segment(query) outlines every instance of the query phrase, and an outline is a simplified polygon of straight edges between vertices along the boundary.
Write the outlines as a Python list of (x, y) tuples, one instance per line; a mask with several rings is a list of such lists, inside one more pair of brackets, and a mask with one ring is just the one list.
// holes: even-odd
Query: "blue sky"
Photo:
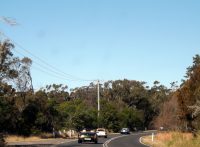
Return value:
[[(37, 88), (53, 83), (60, 83), (65, 84), (72, 88), (79, 86), (88, 85), (89, 81), (85, 81), (81, 79), (99, 79), (106, 81), (108, 80), (127, 79), (147, 82), (147, 85), (152, 85), (153, 81), (157, 80), (168, 87), (172, 81), (181, 81), (186, 72), (186, 68), (192, 64), (192, 57), (200, 52), (200, 2), (193, 0), (118, 0), (28, 0), (1, 0), (0, 16), (14, 18), (20, 25), (12, 27), (0, 21), (0, 30), (2, 31), (13, 40), (31, 53), (29, 54), (16, 44), (15, 49), (19, 52), (15, 52), (17, 56), (25, 55), (29, 57), (33, 60), (32, 73), (34, 87)], [(75, 79), (67, 74), (69, 74), (82, 80), (71, 81)], [(38, 58), (43, 60), (54, 68), (47, 66)], [(58, 69), (66, 74), (57, 73)], [(52, 69), (57, 72), (52, 73)], [(35, 55), (34, 58), (31, 54)]]

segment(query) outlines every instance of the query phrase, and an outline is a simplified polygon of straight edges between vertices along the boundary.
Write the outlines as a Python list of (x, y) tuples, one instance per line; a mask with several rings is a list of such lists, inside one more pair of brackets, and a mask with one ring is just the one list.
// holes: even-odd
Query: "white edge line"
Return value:
[(112, 141), (119, 138), (124, 137), (126, 136), (124, 135), (122, 136), (120, 136), (114, 137), (106, 141), (103, 145), (103, 147), (108, 147), (108, 144)]
[(139, 142), (144, 145), (150, 147), (152, 147), (142, 142), (142, 138), (145, 136), (143, 136), (139, 138)]
[[(108, 140), (103, 144), (103, 147), (108, 147), (108, 145), (112, 141), (116, 139), (117, 139), (122, 137), (125, 137), (127, 135), (117, 136), (117, 137), (115, 137)], [(136, 134), (131, 134), (132, 136), (135, 136), (136, 135), (144, 134), (148, 132), (136, 133)], [(140, 139), (139, 140), (140, 143), (146, 146), (148, 146), (148, 147), (152, 147), (145, 144), (141, 142), (140, 142)], [(140, 138), (141, 138), (141, 137)]]

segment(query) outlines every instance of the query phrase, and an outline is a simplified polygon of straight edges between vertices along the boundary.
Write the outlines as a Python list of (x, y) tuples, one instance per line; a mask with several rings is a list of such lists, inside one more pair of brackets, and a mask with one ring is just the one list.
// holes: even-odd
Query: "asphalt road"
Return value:
[(146, 147), (148, 147), (144, 145), (139, 142), (141, 136), (147, 135), (151, 133), (134, 133), (130, 135), (125, 135), (117, 137), (116, 138), (116, 139), (110, 141), (107, 145), (107, 146), (106, 145), (106, 143), (104, 147)]
[(108, 140), (114, 137), (118, 136), (120, 135), (109, 135), (108, 138), (98, 138), (98, 144), (90, 143), (85, 142), (81, 144), (78, 144), (77, 140), (72, 142), (63, 143), (63, 144), (56, 145), (56, 147), (103, 147), (103, 144)]
[(129, 135), (125, 135), (117, 134), (108, 135), (108, 138), (99, 138), (98, 143), (99, 144), (90, 143), (86, 143), (78, 144), (77, 140), (57, 139), (46, 141), (30, 142), (23, 142), (16, 144), (8, 145), (8, 147), (48, 147), (46, 146), (51, 147), (147, 147), (139, 142), (139, 138), (142, 136), (143, 136), (153, 133), (151, 132), (145, 132), (147, 133), (141, 132), (136, 132), (138, 133), (133, 133)]
[(56, 145), (56, 147), (147, 147), (139, 142), (139, 138), (142, 136), (150, 134), (150, 132), (148, 133), (133, 133), (129, 135), (109, 135), (109, 137), (107, 138), (99, 138), (98, 144), (90, 143), (86, 143), (78, 144), (77, 141), (70, 142), (61, 144), (60, 145)]

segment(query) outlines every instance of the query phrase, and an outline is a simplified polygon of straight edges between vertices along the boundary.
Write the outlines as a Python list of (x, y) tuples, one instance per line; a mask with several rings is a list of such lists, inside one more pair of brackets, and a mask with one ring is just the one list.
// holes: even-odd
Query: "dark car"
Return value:
[(129, 128), (122, 128), (120, 133), (123, 134), (130, 134), (130, 132)]
[(82, 132), (78, 134), (78, 143), (87, 142), (93, 142), (97, 144), (98, 142), (98, 137), (96, 133), (97, 132)]

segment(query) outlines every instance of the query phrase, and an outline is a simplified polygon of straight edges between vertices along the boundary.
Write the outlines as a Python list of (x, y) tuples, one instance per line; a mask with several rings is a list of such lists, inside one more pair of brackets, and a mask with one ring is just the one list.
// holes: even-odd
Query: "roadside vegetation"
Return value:
[(153, 147), (199, 147), (200, 143), (200, 137), (199, 133), (194, 137), (192, 133), (174, 132), (167, 132), (163, 133), (159, 133), (155, 135), (153, 143), (152, 140), (152, 136), (146, 136), (142, 138), (142, 142)]
[[(200, 122), (200, 116), (199, 118), (200, 108), (200, 56), (196, 55), (193, 59), (193, 65), (187, 69), (185, 78), (180, 86), (176, 85), (176, 82), (172, 82), (170, 89), (163, 85), (158, 81), (154, 82), (153, 86), (149, 86), (143, 81), (130, 80), (126, 79), (121, 80), (109, 81), (104, 82), (100, 86), (101, 109), (99, 117), (97, 117), (97, 84), (93, 82), (86, 86), (68, 89), (67, 83), (61, 84), (53, 83), (40, 88), (39, 90), (35, 91), (32, 83), (34, 80), (31, 75), (31, 70), (32, 60), (26, 57), (20, 58), (13, 55), (12, 50), (14, 46), (9, 40), (2, 40), (0, 43), (0, 125), (0, 132), (3, 134), (12, 134), (25, 136), (36, 135), (40, 135), (43, 133), (51, 133), (63, 129), (67, 130), (72, 129), (78, 131), (84, 128), (92, 128), (103, 127), (107, 129), (111, 132), (118, 132), (123, 127), (128, 127), (132, 131), (138, 130), (153, 129), (162, 127), (166, 130), (175, 130), (195, 133), (199, 130)], [(5, 138), (1, 134), (0, 140), (3, 144)], [(191, 139), (195, 140), (199, 139)]]
[(26, 57), (20, 58), (13, 55), (12, 51), (15, 46), (7, 40), (0, 41), (0, 114), (1, 112), (0, 121), (0, 132), (7, 134), (16, 134), (25, 136), (38, 135), (45, 132), (50, 133), (62, 129), (72, 129), (78, 131), (84, 128), (91, 128), (104, 127), (112, 132), (118, 132), (123, 127), (128, 127), (132, 130), (139, 129), (141, 130), (151, 128), (153, 127), (152, 121), (159, 113), (161, 104), (167, 100), (173, 89), (168, 89), (157, 81), (155, 81), (152, 87), (147, 86), (145, 82), (141, 81), (131, 80), (123, 79), (125, 80), (107, 81), (100, 85), (100, 89), (101, 109), (99, 118), (97, 118), (97, 85), (94, 81), (87, 86), (74, 88), (69, 90), (67, 85), (53, 83), (34, 91), (32, 83), (34, 80), (31, 76), (31, 70), (32, 60)]
[(41, 138), (36, 136), (27, 137), (15, 135), (8, 135), (10, 136), (6, 136), (5, 139), (6, 142), (16, 142), (21, 141), (19, 142), (23, 141), (21, 142), (32, 141), (36, 141), (41, 140)]
[[(196, 55), (193, 59), (193, 65), (187, 68), (186, 76), (179, 88), (173, 92), (170, 98), (162, 104), (159, 115), (155, 119), (153, 122), (155, 127), (159, 129), (162, 125), (162, 129), (166, 130), (166, 133), (158, 133), (155, 138), (154, 146), (165, 147), (188, 147), (188, 146), (192, 147), (196, 147), (200, 145), (200, 135), (199, 131), (200, 123), (200, 101), (199, 103), (200, 97), (200, 56)], [(144, 142), (151, 144), (151, 136), (147, 136), (149, 137), (144, 137)], [(175, 130), (176, 132), (171, 131)]]

